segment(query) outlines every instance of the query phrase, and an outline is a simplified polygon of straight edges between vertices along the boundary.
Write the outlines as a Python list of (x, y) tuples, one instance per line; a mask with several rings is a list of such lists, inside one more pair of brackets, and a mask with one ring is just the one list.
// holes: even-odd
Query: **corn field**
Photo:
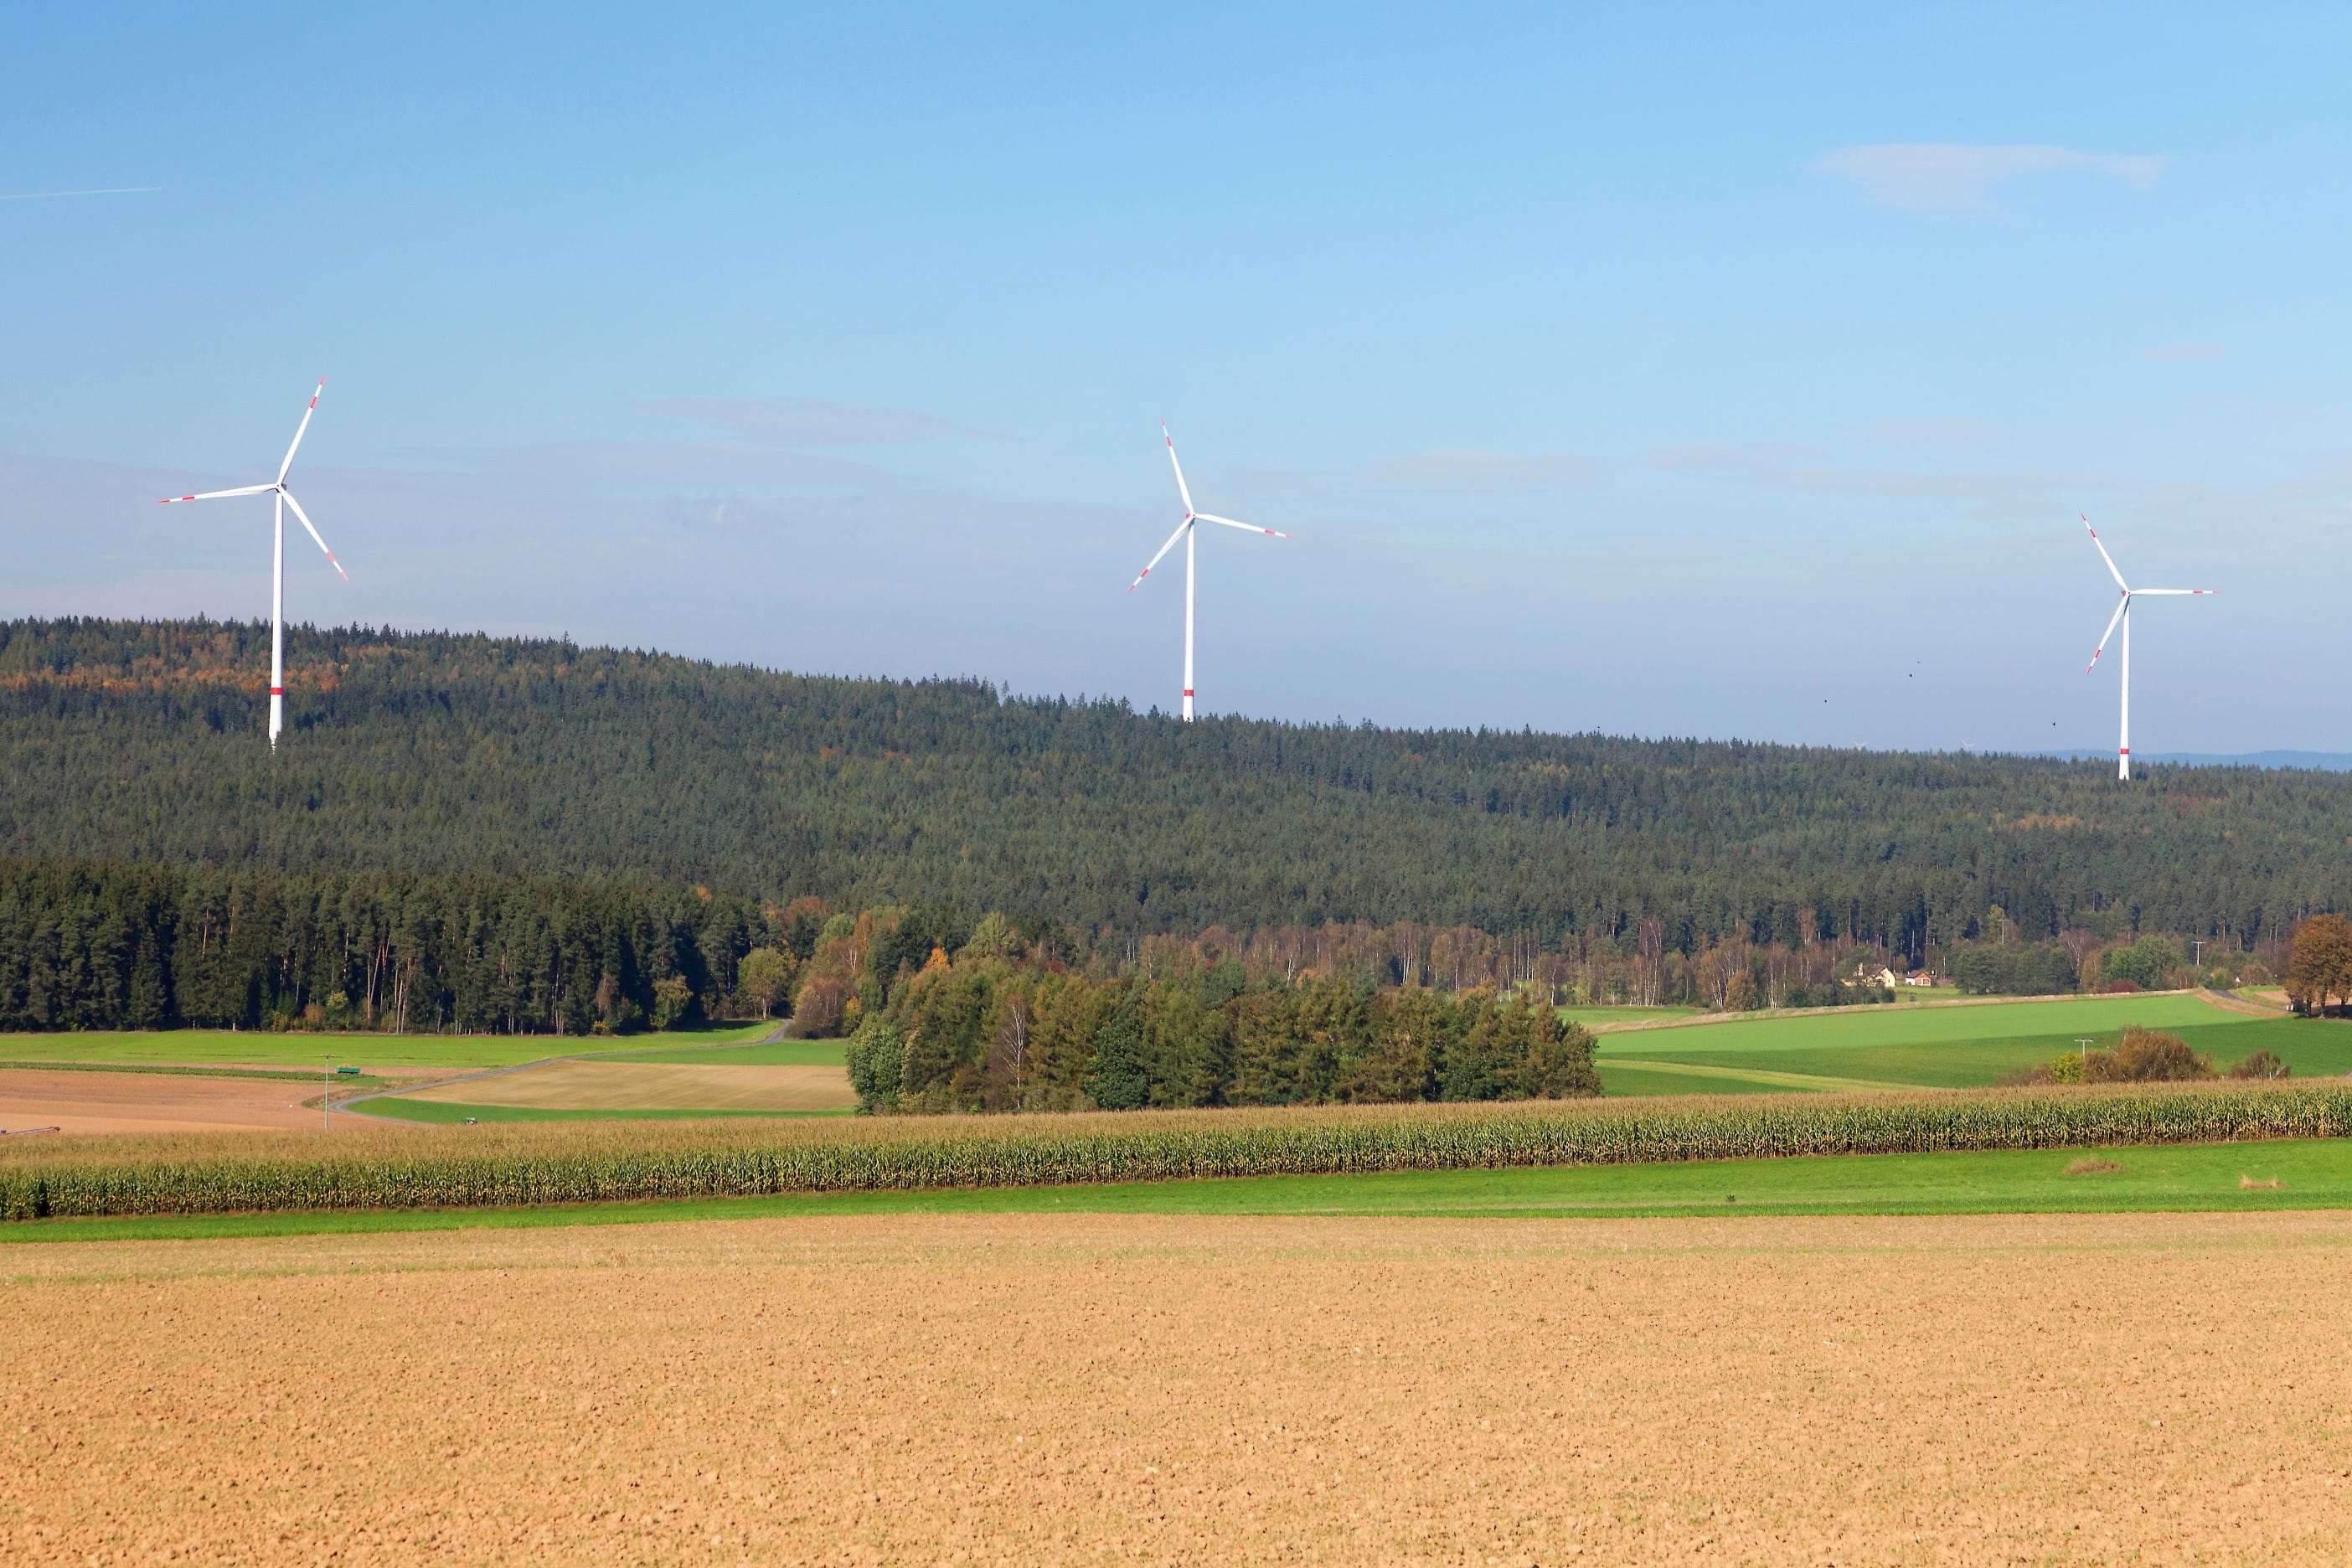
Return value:
[(2159, 1087), (1842, 1096), (1759, 1103), (1753, 1100), (1347, 1108), (957, 1119), (879, 1119), (828, 1128), (682, 1122), (181, 1137), (161, 1148), (94, 1138), (0, 1154), (0, 1218), (523, 1205), (788, 1194), (1486, 1168), (1596, 1165), (1740, 1158), (2177, 1143), (2352, 1135), (2352, 1087)]

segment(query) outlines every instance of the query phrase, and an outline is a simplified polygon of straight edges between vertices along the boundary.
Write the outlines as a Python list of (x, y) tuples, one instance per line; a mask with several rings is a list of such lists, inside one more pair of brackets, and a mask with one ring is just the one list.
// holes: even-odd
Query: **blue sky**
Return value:
[(1181, 573), (1124, 587), (1179, 518), (1156, 425), (1173, 426), (1199, 505), (1298, 536), (1202, 538), (1200, 689), (1205, 708), (1271, 715), (1938, 747), (2112, 745), (2115, 677), (2082, 671), (2114, 595), (2074, 517), (2088, 510), (2136, 579), (2224, 592), (2143, 606), (2134, 654), (2137, 750), (2352, 749), (2336, 600), (2352, 554), (2345, 61), (2352, 16), (2339, 7), (1003, 8), (566, 7), (12, 8), (0, 20), (0, 613), (266, 614), (267, 504), (155, 508), (152, 496), (268, 478), (317, 376), (330, 380), (294, 485), (355, 580), (289, 543), (289, 613), (299, 618), (552, 632), (817, 672), (983, 675), (1025, 691), (1105, 691), (1173, 705)]

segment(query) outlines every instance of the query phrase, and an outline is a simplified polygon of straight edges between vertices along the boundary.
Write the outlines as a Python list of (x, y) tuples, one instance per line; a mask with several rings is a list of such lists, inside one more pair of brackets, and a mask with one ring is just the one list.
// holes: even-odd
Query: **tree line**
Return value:
[(740, 957), (763, 943), (790, 945), (792, 912), (682, 888), (362, 872), (320, 876), (70, 860), (0, 859), (0, 1030), (371, 1028), (398, 1033), (619, 1034), (697, 1021), (730, 1008)]
[[(321, 874), (40, 858), (0, 858), (0, 1029), (289, 1028), (558, 1035), (623, 1034), (719, 1017), (785, 1017), (801, 1037), (854, 1036), (874, 1016), (899, 1018), (937, 971), (992, 963), (1087, 984), (1089, 996), (1190, 994), (1211, 1015), (1246, 996), (1354, 996), (1377, 1012), (1393, 995), (1517, 997), (1543, 1005), (1691, 1005), (1720, 1012), (1892, 1001), (1875, 978), (1891, 959), (1883, 946), (1821, 936), (1792, 945), (1759, 941), (1743, 929), (1684, 953), (1654, 917), (1625, 934), (1565, 931), (1559, 940), (1406, 921), (1128, 935), (1076, 931), (1053, 915), (971, 914), (951, 903), (928, 902), (836, 911), (813, 894), (782, 904), (740, 892), (624, 879), (596, 881), (362, 871)], [(2303, 923), (2291, 953), (2209, 950), (2194, 967), (2178, 941), (2158, 933), (2111, 942), (2077, 930), (2048, 942), (1977, 941), (1955, 949), (1951, 969), (1965, 990), (2023, 994), (2270, 981), (2274, 965), (2318, 1005), (2352, 990), (2341, 919), (2325, 915)], [(1309, 1100), (1337, 1092), (1318, 1068), (1293, 1086)], [(919, 1099), (932, 1080), (919, 1064), (906, 1091)], [(1268, 1003), (1252, 1000), (1225, 1014), (1229, 1023)], [(1079, 1079), (1045, 1075), (1058, 1095)]]
[(844, 1050), (852, 1082), (866, 1110), (929, 1112), (1545, 1099), (1600, 1094), (1590, 1034), (1529, 993), (1501, 1000), (1489, 989), (1446, 994), (1419, 988), (1381, 991), (1323, 978), (1248, 984), (1233, 963), (1181, 979), (1130, 976), (1101, 980), (994, 953), (950, 961), (940, 952), (877, 1011), (859, 1019)]
[(67, 620), (0, 623), (0, 852), (316, 876), (341, 873), (728, 888), (778, 907), (809, 896), (843, 910), (939, 902), (1052, 917), (1097, 947), (1160, 933), (1417, 923), (1516, 936), (1548, 950), (1654, 950), (1689, 961), (1726, 942), (1791, 953), (1840, 942), (1880, 949), (1900, 966), (1937, 961), (1972, 941), (2207, 937), (2240, 952), (2276, 943), (2306, 914), (2352, 907), (2352, 774), (2166, 766), (2121, 787), (2094, 763), (1488, 731), (1416, 731), (1215, 718), (1190, 725), (1116, 701), (1012, 697), (980, 680), (863, 680), (793, 675), (546, 639), (295, 627), (289, 636), (289, 732), (274, 754), (261, 742), (268, 628), (241, 623)]

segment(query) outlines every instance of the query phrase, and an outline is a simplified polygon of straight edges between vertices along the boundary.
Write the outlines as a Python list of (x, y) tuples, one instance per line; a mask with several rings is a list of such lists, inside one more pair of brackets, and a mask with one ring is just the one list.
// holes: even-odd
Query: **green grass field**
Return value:
[(730, 1023), (614, 1041), (591, 1037), (536, 1036), (425, 1036), (246, 1032), (187, 1030), (0, 1035), (0, 1057), (28, 1065), (56, 1061), (317, 1067), (323, 1053), (333, 1053), (338, 1061), (378, 1068), (459, 1069), (514, 1066), (551, 1057), (617, 1050), (639, 1056), (667, 1043), (690, 1047), (761, 1038), (773, 1025)]
[(2166, 1028), (2240, 1018), (2187, 994), (2144, 996), (2105, 996), (1918, 1008), (1859, 1006), (1793, 1017), (1734, 1019), (1730, 1022), (1601, 1036), (1600, 1049), (1608, 1054), (1651, 1055), (1650, 1044), (1671, 1035), (1679, 1049), (1718, 1053), (1808, 1048), (1855, 1048), (1888, 1045), (1908, 1046), (2117, 1031), (2130, 1024)]
[[(2083, 1151), (2009, 1152), (1699, 1162), (1671, 1164), (1276, 1177), (1017, 1188), (865, 1193), (478, 1210), (364, 1211), (217, 1216), (22, 1221), (0, 1226), (0, 1244), (118, 1239), (325, 1234), (875, 1214), (1105, 1213), (1228, 1215), (1384, 1215), (1401, 1217), (1598, 1217), (2273, 1210), (2352, 1207), (2352, 1140), (2301, 1140), (2097, 1150), (2117, 1170), (2076, 1175), (2066, 1171)], [(2280, 1184), (2246, 1189), (2241, 1178)]]
[(1989, 1086), (2014, 1068), (2051, 1060), (2085, 1036), (2112, 1049), (2126, 1024), (2173, 1030), (2223, 1069), (2260, 1049), (2272, 1050), (2302, 1077), (2336, 1077), (2352, 1070), (2352, 1021), (2252, 1017), (2225, 1011), (2189, 995), (2092, 998), (1916, 1010), (1868, 1008), (1795, 1018), (1757, 1019), (1601, 1035), (1595, 1043), (1604, 1087), (1612, 1095), (1783, 1091), (1871, 1085), (1957, 1088)]

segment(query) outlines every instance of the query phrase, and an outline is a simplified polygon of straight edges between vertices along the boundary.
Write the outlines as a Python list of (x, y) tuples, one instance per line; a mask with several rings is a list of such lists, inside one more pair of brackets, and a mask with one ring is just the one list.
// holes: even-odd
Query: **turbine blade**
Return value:
[(2121, 598), (2116, 612), (2100, 639), (2092, 659), (2086, 667), (2086, 673), (2095, 668), (2107, 641), (2112, 637), (2116, 626), (2127, 610), (2131, 595), (2127, 591)]
[(1226, 518), (1212, 514), (1200, 513), (1195, 515), (1198, 521), (1206, 521), (1237, 528), (1243, 531), (1286, 539), (1294, 537), (1278, 531), (1244, 523)]
[(176, 502), (243, 496), (268, 493), (276, 489), (276, 485), (257, 485), (159, 499), (159, 504), (171, 504)]
[(283, 495), (286, 504), (291, 509), (338, 573), (346, 582), (350, 581), (348, 574), (342, 568), (297, 500), (281, 488), (279, 493)]
[(1193, 515), (1193, 508), (1171, 436), (1162, 420), (1163, 437), (1165, 441), (1183, 506), (1188, 519)]
[(325, 383), (322, 377), (307, 407), (278, 475), (278, 481), (282, 484), (308, 426)]
[(2097, 535), (2084, 515), (2082, 519), (2090, 536), (2119, 588), (2127, 594), (2132, 592)]
[(2131, 591), (2137, 595), (2152, 595), (2178, 596), (2188, 595), (2201, 595), (2216, 594), (2219, 590), (2206, 589), (2142, 589)]
[(1193, 520), (1188, 515), (1146, 566), (1130, 584), (1129, 592), (1133, 592), (1173, 546), (1193, 525)]

